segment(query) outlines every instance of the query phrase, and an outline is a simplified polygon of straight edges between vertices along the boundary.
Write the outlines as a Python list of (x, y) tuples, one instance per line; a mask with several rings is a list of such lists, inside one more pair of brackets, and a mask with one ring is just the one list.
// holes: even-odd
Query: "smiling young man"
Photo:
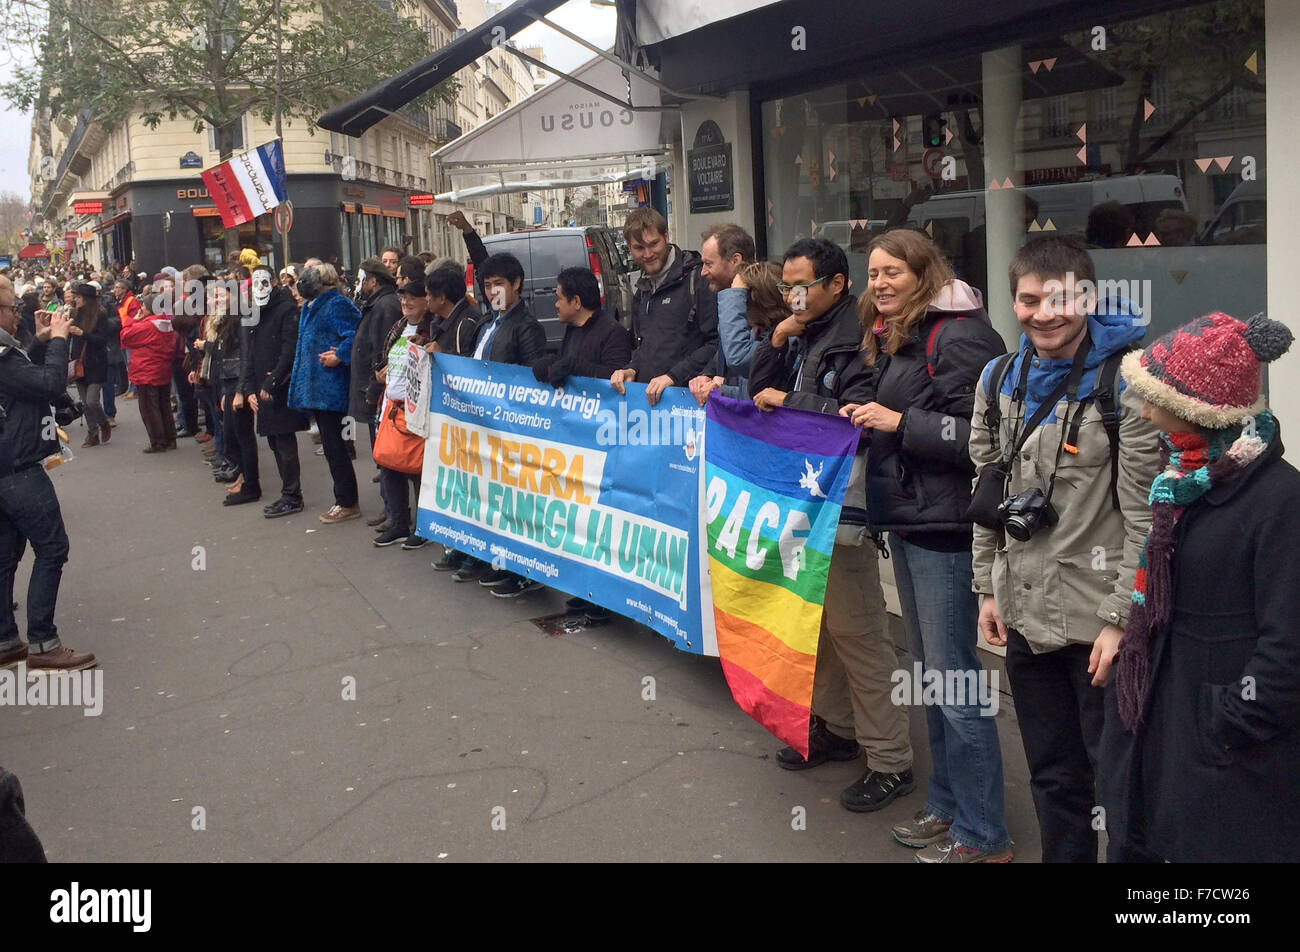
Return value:
[[(848, 790), (857, 812), (874, 812), (912, 789), (910, 775), (913, 760), (906, 709), (891, 702), (892, 673), (898, 666), (880, 583), (876, 550), (867, 533), (865, 475), (858, 467), (845, 495), (828, 574), (813, 691), (808, 759), (789, 746), (776, 753), (777, 765), (790, 770), (809, 769), (829, 760), (850, 761), (866, 750), (867, 770)], [(825, 238), (810, 238), (797, 241), (785, 254), (780, 288), (792, 313), (755, 349), (749, 383), (757, 408), (768, 411), (781, 406), (837, 415), (843, 405), (869, 403), (874, 397), (874, 371), (866, 366), (860, 354), (863, 331), (857, 315), (857, 300), (848, 290), (848, 264), (844, 250)], [(867, 452), (864, 439), (858, 453)]]
[(627, 367), (615, 371), (609, 378), (616, 392), (624, 394), (627, 381), (647, 383), (647, 401), (653, 406), (668, 386), (684, 387), (706, 368), (716, 353), (719, 342), (716, 295), (701, 273), (701, 256), (669, 242), (667, 224), (656, 210), (644, 207), (630, 213), (623, 229), (631, 255), (641, 269), (635, 286), (633, 316), (633, 355)]
[[(1128, 300), (1096, 300), (1094, 267), (1085, 245), (1073, 239), (1046, 236), (1023, 245), (1009, 267), (1015, 312), (1023, 332), (1017, 354), (991, 361), (976, 388), (969, 453), (977, 468), (972, 588), (981, 596), (979, 627), (989, 645), (1007, 646), (1006, 663), (1029, 767), (1045, 862), (1096, 862), (1097, 855), (1095, 771), (1104, 720), (1103, 691), (1129, 612), (1138, 560), (1151, 521), (1146, 496), (1159, 469), (1157, 429), (1141, 416), (1143, 400), (1118, 377), (1119, 358), (1144, 336), (1146, 322)], [(990, 484), (993, 503), (1018, 497), (1032, 503), (1020, 513), (980, 517), (981, 479)], [(1045, 497), (1057, 519), (1033, 516)], [(989, 467), (1006, 459), (1005, 480)]]

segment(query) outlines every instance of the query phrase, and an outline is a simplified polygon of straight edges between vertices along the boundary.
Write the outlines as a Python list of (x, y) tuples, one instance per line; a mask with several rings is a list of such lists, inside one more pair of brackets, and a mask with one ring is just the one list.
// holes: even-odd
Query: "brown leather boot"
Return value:
[(82, 444), (82, 448), (97, 446), (100, 444), (100, 437), (97, 429), (91, 428), (93, 429), (89, 429), (86, 437)]
[(27, 660), (28, 669), (63, 670), (72, 671), (95, 667), (97, 663), (94, 653), (77, 651), (64, 646), (44, 652), (29, 652)]
[(112, 428), (109, 422), (107, 421), (99, 425), (99, 437), (101, 443), (106, 444), (109, 442), (111, 435)]

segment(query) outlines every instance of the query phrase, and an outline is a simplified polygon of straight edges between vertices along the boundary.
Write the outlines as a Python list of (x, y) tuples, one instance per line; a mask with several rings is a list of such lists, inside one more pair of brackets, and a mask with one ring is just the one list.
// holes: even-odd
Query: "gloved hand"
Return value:
[(548, 355), (534, 362), (531, 368), (536, 380), (541, 383), (550, 383), (551, 366), (553, 358)]

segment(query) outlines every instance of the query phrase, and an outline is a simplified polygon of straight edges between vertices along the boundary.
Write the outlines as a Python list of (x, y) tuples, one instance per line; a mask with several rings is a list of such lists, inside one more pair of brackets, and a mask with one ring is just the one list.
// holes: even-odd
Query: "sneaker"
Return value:
[(405, 550), (416, 550), (425, 546), (429, 540), (420, 537), (412, 532), (403, 542), (401, 548)]
[(454, 571), (462, 566), (465, 558), (463, 553), (451, 549), (447, 549), (442, 557), (431, 564), (434, 569), (441, 572)]
[(478, 579), (487, 566), (483, 563), (477, 560), (467, 557), (451, 576), (453, 581), (459, 583), (474, 581)]
[(87, 652), (79, 652), (65, 646), (42, 652), (29, 652), (27, 659), (27, 665), (29, 669), (36, 669), (74, 671), (95, 667), (97, 663), (94, 654)]
[(218, 467), (213, 470), (213, 478), (215, 482), (222, 483), (234, 483), (239, 476), (239, 470), (227, 467)]
[[(371, 527), (376, 527), (380, 526), (387, 521), (387, 516), (381, 513), (380, 515), (366, 520), (366, 524)], [(380, 528), (375, 531), (385, 531)]]
[(19, 663), (27, 659), (29, 650), (27, 645), (21, 642), (12, 648), (0, 652), (0, 669)]
[(783, 748), (774, 756), (779, 767), (790, 770), (800, 770), (812, 768), (828, 761), (852, 761), (860, 755), (860, 747), (856, 740), (841, 738), (829, 731), (823, 719), (814, 716), (810, 724), (809, 735), (809, 757), (806, 759), (792, 747)]
[(318, 446), (314, 453), (315, 456), (322, 457), (324, 456), (324, 451), (323, 446)]
[(327, 524), (334, 524), (353, 519), (360, 518), (361, 514), (359, 507), (343, 507), (336, 504), (319, 517), (321, 522)]
[(503, 585), (516, 576), (502, 569), (490, 569), (480, 577), (478, 581), (481, 586), (489, 588), (493, 588)]
[(206, 444), (213, 441), (213, 436), (206, 432), (200, 432), (195, 438), (196, 442), (202, 444)]
[(885, 773), (869, 770), (853, 784), (841, 792), (841, 803), (847, 809), (853, 812), (873, 812), (881, 809), (897, 797), (912, 792), (915, 787), (913, 772), (909, 769), (900, 773)]
[(920, 850), (914, 857), (917, 863), (1008, 863), (1014, 861), (1013, 843), (1000, 850), (985, 851), (962, 845), (946, 835), (943, 840), (932, 844)]
[(924, 847), (948, 839), (948, 832), (952, 824), (925, 810), (920, 810), (909, 820), (894, 826), (891, 831), (893, 838), (902, 845), (915, 848)]
[(376, 547), (384, 547), (392, 545), (405, 539), (409, 533), (405, 530), (401, 530), (392, 528), (373, 539), (372, 542)]
[(541, 583), (535, 580), (519, 576), (512, 576), (504, 582), (491, 588), (491, 593), (494, 597), (505, 598), (514, 598), (541, 587)]
[(264, 516), (267, 518), (276, 518), (298, 513), (304, 511), (304, 503), (300, 500), (281, 500), (268, 509), (264, 510)]

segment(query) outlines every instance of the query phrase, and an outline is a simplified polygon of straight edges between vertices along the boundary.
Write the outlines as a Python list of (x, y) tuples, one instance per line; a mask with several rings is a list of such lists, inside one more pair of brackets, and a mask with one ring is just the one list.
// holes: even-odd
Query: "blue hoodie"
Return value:
[[(1096, 388), (1097, 372), (1108, 356), (1141, 341), (1145, 335), (1146, 326), (1137, 307), (1126, 298), (1112, 298), (1100, 303), (1095, 313), (1089, 317), (1091, 349), (1085, 361), (1085, 368), (1078, 394), (1079, 399), (1089, 398)], [(1031, 357), (1035, 362), (1030, 370), (1024, 410), (1026, 417), (1032, 416), (1042, 401), (1052, 394), (1071, 369), (1074, 359)], [(1003, 378), (1001, 394), (1010, 396), (1019, 378), (1021, 363), (1028, 349), (1032, 355), (1032, 347), (1027, 334), (1022, 333), (1017, 354)], [(993, 360), (982, 372), (981, 385), (987, 390)], [(1127, 384), (1121, 376), (1116, 400), (1117, 406)], [(1045, 423), (1056, 423), (1056, 412), (1054, 408), (1045, 419)]]

